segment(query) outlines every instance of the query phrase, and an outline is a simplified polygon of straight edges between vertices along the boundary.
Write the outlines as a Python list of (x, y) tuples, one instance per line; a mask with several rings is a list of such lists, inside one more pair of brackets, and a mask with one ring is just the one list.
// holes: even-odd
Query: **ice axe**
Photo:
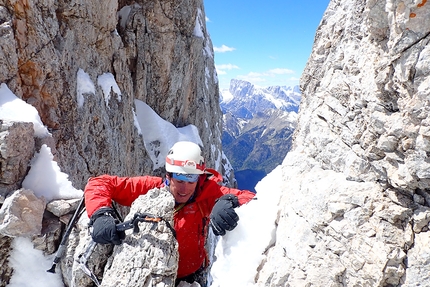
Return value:
[(57, 250), (52, 266), (47, 272), (54, 273), (55, 273), (56, 266), (59, 262), (63, 256), (66, 250), (66, 244), (69, 236), (72, 230), (79, 218), (81, 216), (85, 209), (84, 196), (82, 196), (77, 208), (74, 213), (72, 217), (68, 223), (67, 227), (64, 233), (58, 249)]
[[(132, 219), (121, 223), (116, 224), (117, 231), (125, 231), (133, 228), (133, 233), (136, 234), (140, 232), (139, 226), (139, 222), (146, 222), (156, 224), (164, 220), (166, 224), (176, 238), (176, 233), (170, 223), (161, 217), (158, 217), (152, 214), (146, 213), (135, 213)], [(79, 258), (79, 265), (85, 274), (90, 277), (92, 281), (97, 285), (95, 286), (101, 286), (96, 276), (90, 270), (87, 265), (88, 260), (93, 252), (97, 244), (92, 238), (85, 251)]]
[(88, 267), (87, 264), (87, 262), (89, 258), (93, 252), (97, 244), (95, 241), (91, 240), (84, 253), (79, 259), (79, 265), (82, 270), (86, 275), (90, 277), (90, 279), (94, 282), (96, 286), (100, 286), (100, 284), (97, 278), (91, 271)]

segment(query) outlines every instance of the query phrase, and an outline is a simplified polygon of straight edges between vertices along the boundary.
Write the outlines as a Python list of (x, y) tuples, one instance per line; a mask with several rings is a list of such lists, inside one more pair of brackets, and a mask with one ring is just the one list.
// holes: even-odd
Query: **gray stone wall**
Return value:
[[(143, 100), (163, 118), (178, 127), (192, 124), (197, 126), (204, 144), (204, 151), (209, 165), (214, 166), (221, 158), (221, 114), (218, 102), (218, 85), (214, 65), (212, 44), (206, 29), (203, 1), (133, 1), (133, 5), (125, 1), (49, 1), (4, 1), (0, 3), (1, 22), (0, 83), (6, 83), (13, 93), (35, 107), (54, 138), (55, 155), (61, 169), (69, 175), (76, 188), (82, 190), (88, 177), (105, 173), (124, 175), (138, 175), (152, 172), (152, 164), (144, 148), (142, 139), (133, 124), (134, 99)], [(112, 90), (110, 99), (106, 104), (103, 92), (97, 84), (97, 77), (104, 73), (112, 73), (122, 93), (120, 101)], [(79, 108), (77, 98), (77, 74), (80, 68), (85, 71), (95, 85), (96, 94), (83, 94), (84, 105)]]
[[(26, 220), (20, 220), (20, 205), (4, 201), (6, 197), (22, 198), (21, 202), (34, 197), (32, 191), (20, 190), (21, 184), (28, 171), (30, 160), (44, 143), (49, 146), (62, 172), (66, 173), (75, 188), (83, 190), (89, 177), (106, 173), (124, 176), (147, 174), (161, 175), (162, 171), (153, 171), (152, 163), (146, 152), (142, 138), (134, 124), (133, 112), (135, 98), (144, 101), (164, 119), (179, 127), (192, 124), (198, 128), (202, 142), (207, 166), (222, 170), (221, 134), (222, 126), (217, 77), (214, 64), (212, 44), (205, 26), (205, 14), (202, 0), (168, 1), (159, 0), (141, 1), (43, 1), (0, 1), (0, 83), (5, 83), (15, 95), (36, 108), (51, 137), (34, 138), (32, 124), (0, 120), (0, 218), (16, 217), (14, 222), (0, 222), (0, 233), (2, 266), (0, 286), (6, 286), (13, 271), (7, 266), (11, 232), (22, 232), (31, 238), (36, 247), (50, 254), (56, 251), (64, 228), (76, 208), (76, 202), (49, 202), (45, 209), (46, 202), (25, 208), (38, 215), (31, 218), (38, 224), (32, 229), (26, 228)], [(86, 275), (71, 268), (75, 261), (75, 247), (84, 248), (89, 238), (84, 216), (70, 237), (68, 252), (62, 260), (64, 283), (79, 282), (79, 287), (93, 284)], [(112, 90), (107, 96), (96, 82), (103, 73), (112, 73), (121, 92), (121, 96)], [(78, 71), (84, 71), (95, 85), (95, 92), (79, 94)], [(101, 260), (92, 266), (100, 276), (112, 248), (99, 248)], [(176, 274), (171, 270), (168, 280), (171, 286)]]
[(376, 0), (372, 1), (344, 1), (332, 0), (329, 5), (317, 30), (313, 49), (301, 79), (302, 99), (293, 148), (286, 157), (282, 168), (284, 175), (284, 189), (280, 204), (275, 246), (269, 249), (258, 277), (258, 286), (413, 286), (426, 285), (429, 279), (429, 220), (430, 216), (429, 185), (430, 176), (429, 111), (430, 5), (425, 1)]

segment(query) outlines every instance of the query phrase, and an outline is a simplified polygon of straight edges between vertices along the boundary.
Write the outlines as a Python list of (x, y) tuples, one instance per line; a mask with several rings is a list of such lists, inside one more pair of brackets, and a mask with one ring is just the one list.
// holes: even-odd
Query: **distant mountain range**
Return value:
[(223, 133), (222, 140), (223, 150), (234, 169), (235, 176), (238, 182), (238, 188), (254, 191), (255, 184), (276, 167), (281, 164), (292, 144), (292, 137), (296, 124), (301, 95), (299, 87), (274, 86), (267, 88), (262, 88), (245, 81), (232, 79), (229, 90), (222, 90), (220, 104), (223, 115)]

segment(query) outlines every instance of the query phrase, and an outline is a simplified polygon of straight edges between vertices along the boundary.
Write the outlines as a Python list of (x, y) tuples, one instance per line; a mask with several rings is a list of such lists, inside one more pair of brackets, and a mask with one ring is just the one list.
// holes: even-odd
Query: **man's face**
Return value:
[(179, 203), (184, 203), (188, 201), (194, 193), (197, 183), (198, 182), (190, 182), (178, 180), (174, 178), (170, 177), (167, 178), (170, 180), (170, 191), (174, 197), (176, 202)]

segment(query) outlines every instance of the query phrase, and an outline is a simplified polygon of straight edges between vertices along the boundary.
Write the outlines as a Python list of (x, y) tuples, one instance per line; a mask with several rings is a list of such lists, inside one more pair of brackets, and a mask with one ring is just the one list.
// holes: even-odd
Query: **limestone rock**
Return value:
[(18, 56), (16, 50), (17, 44), (14, 35), (13, 19), (11, 14), (6, 6), (0, 5), (0, 35), (2, 46), (1, 44), (2, 49), (0, 51), (0, 66), (2, 67), (0, 70), (0, 77), (2, 83), (5, 79), (9, 79), (16, 75), (18, 68)]
[(40, 235), (32, 236), (32, 242), (35, 249), (41, 250), (48, 254), (53, 254), (57, 251), (58, 245), (62, 237), (62, 233), (64, 229), (64, 224), (61, 223), (56, 216), (53, 215), (48, 212), (45, 212), (42, 221), (42, 227)]
[(0, 197), (5, 197), (10, 192), (19, 188), (21, 183), (27, 172), (29, 162), (33, 156), (35, 149), (35, 144), (33, 127), (33, 123), (21, 122), (16, 122), (0, 119)]
[(275, 247), (269, 248), (258, 276), (257, 286), (416, 286), (428, 280), (430, 264), (425, 258), (430, 251), (428, 243), (428, 219), (430, 171), (429, 134), (430, 117), (428, 100), (430, 75), (429, 70), (430, 5), (425, 1), (331, 1), (317, 30), (313, 49), (301, 79), (302, 100), (292, 149), (283, 162), (285, 189), (280, 203)]
[(4, 235), (12, 237), (21, 236), (29, 236), (41, 234), (42, 224), (42, 219), (46, 204), (44, 199), (37, 198), (32, 191), (27, 189), (21, 189), (16, 191), (7, 198), (1, 207), (0, 212), (0, 233)]
[[(132, 230), (126, 231), (127, 235), (122, 245), (116, 246), (109, 244), (97, 244), (88, 259), (86, 266), (96, 277), (99, 282), (104, 286), (174, 286), (178, 261), (177, 242), (166, 223), (168, 222), (173, 225), (173, 214), (174, 200), (170, 192), (164, 189), (154, 189), (134, 201), (129, 213), (124, 220), (130, 220), (136, 212), (145, 212), (160, 216), (165, 220), (156, 224), (143, 222), (139, 224), (140, 232), (134, 235)], [(88, 287), (93, 286), (93, 282), (84, 272), (81, 265), (81, 258), (85, 255), (92, 240), (88, 230), (88, 215), (84, 213), (70, 235), (65, 256), (60, 262), (62, 275), (66, 286), (77, 286)]]
[[(66, 286), (74, 286), (91, 287), (95, 285), (90, 278), (85, 274), (80, 264), (80, 260), (87, 250), (88, 247), (92, 240), (88, 228), (89, 219), (85, 211), (81, 216), (76, 225), (72, 230), (67, 243), (65, 255), (60, 262), (60, 270), (62, 274), (64, 282)], [(104, 245), (102, 244), (98, 244), (88, 260), (86, 265), (95, 275), (101, 282), (104, 267), (112, 251), (113, 246), (109, 244)]]
[[(37, 109), (42, 120), (52, 134), (56, 146), (56, 158), (62, 170), (67, 173), (77, 189), (83, 189), (88, 178), (105, 173), (127, 176), (163, 172), (153, 170), (151, 161), (145, 150), (142, 138), (134, 124), (134, 99), (143, 100), (164, 119), (179, 127), (192, 124), (198, 128), (203, 144), (208, 166), (214, 167), (221, 171), (222, 167), (216, 165), (221, 159), (221, 116), (217, 78), (214, 64), (212, 43), (206, 29), (203, 0), (162, 1), (158, 0), (129, 2), (112, 0), (100, 2), (94, 1), (45, 1), (20, 2), (8, 1), (0, 4), (0, 47), (0, 83), (6, 83), (13, 93)], [(103, 90), (98, 78), (106, 74), (112, 75), (121, 93)], [(94, 92), (82, 91), (79, 76), (81, 70), (94, 85)]]
[(101, 286), (107, 287), (146, 286), (175, 286), (175, 282), (178, 265), (178, 246), (174, 234), (167, 224), (173, 227), (173, 218), (174, 198), (168, 190), (164, 189), (153, 189), (144, 196), (140, 196), (136, 201), (134, 201), (129, 214), (124, 220), (130, 220), (136, 212), (145, 213), (149, 213), (163, 218), (163, 220), (156, 224), (143, 222), (139, 224), (140, 232), (137, 234), (127, 234), (126, 238), (122, 244), (114, 248), (113, 254), (106, 267)]
[[(340, 3), (332, 1), (317, 32), (314, 48), (301, 80), (301, 88), (307, 94), (302, 98), (299, 131), (310, 130), (306, 133), (300, 132), (296, 133), (295, 146), (303, 145), (312, 147), (307, 152), (321, 162), (323, 167), (342, 172), (354, 180), (377, 180), (414, 193), (414, 189), (426, 189), (428, 182), (427, 138), (428, 122), (425, 84), (428, 77), (426, 56), (429, 52), (427, 35), (429, 28), (426, 19), (420, 27), (415, 25), (417, 18), (425, 17), (429, 11), (428, 4), (420, 6), (414, 3), (407, 4), (402, 1), (395, 1), (389, 5), (384, 1), (376, 1), (375, 4), (354, 2)], [(326, 48), (327, 41), (331, 43), (330, 47)], [(387, 4), (391, 9), (384, 11)]]
[(69, 199), (67, 200), (61, 199), (59, 200), (54, 200), (48, 203), (46, 209), (46, 210), (51, 212), (53, 214), (58, 217), (60, 217), (64, 215), (72, 213), (76, 210), (81, 199)]
[(2, 280), (0, 280), (0, 287), (6, 287), (8, 284), (13, 271), (12, 270), (9, 266), (8, 264), (9, 254), (11, 247), (12, 238), (5, 236), (0, 235), (0, 266), (3, 266), (0, 270), (0, 278), (2, 278)]
[[(144, 147), (143, 140), (134, 123), (135, 99), (143, 100), (164, 119), (179, 127), (192, 124), (197, 127), (203, 143), (207, 166), (222, 170), (221, 127), (222, 123), (219, 105), (218, 83), (214, 64), (212, 44), (205, 25), (205, 16), (202, 0), (160, 1), (61, 1), (44, 0), (40, 1), (1, 1), (0, 9), (0, 83), (5, 83), (16, 96), (35, 107), (52, 136), (35, 140), (30, 134), (30, 124), (14, 124), (5, 128), (5, 120), (1, 127), (0, 182), (0, 200), (2, 204), (6, 194), (18, 189), (26, 174), (29, 161), (34, 154), (35, 146), (48, 145), (60, 167), (77, 189), (83, 189), (89, 177), (107, 173), (122, 176), (131, 176), (145, 174), (160, 174), (163, 170), (153, 170), (152, 163)], [(90, 240), (87, 228), (88, 218), (84, 214), (70, 236), (65, 257), (61, 261), (60, 267), (66, 286), (91, 286), (92, 282), (82, 272), (78, 264), (80, 256)], [(53, 243), (58, 242), (59, 232), (64, 226), (53, 217), (45, 216), (42, 234), (33, 237), (34, 244), (49, 254), (54, 252)], [(112, 247), (98, 245), (88, 265), (100, 279), (103, 274), (105, 265), (112, 251)], [(113, 77), (119, 89), (105, 90), (100, 83), (100, 77), (107, 74)], [(58, 209), (51, 204), (47, 208), (66, 222), (69, 216), (63, 208)], [(87, 76), (94, 87), (93, 91), (82, 90), (81, 75)], [(33, 219), (43, 221), (39, 214)], [(37, 230), (26, 230), (33, 235)], [(2, 208), (8, 207), (6, 200)], [(38, 223), (38, 234), (42, 226)], [(25, 231), (14, 230), (20, 234)]]

